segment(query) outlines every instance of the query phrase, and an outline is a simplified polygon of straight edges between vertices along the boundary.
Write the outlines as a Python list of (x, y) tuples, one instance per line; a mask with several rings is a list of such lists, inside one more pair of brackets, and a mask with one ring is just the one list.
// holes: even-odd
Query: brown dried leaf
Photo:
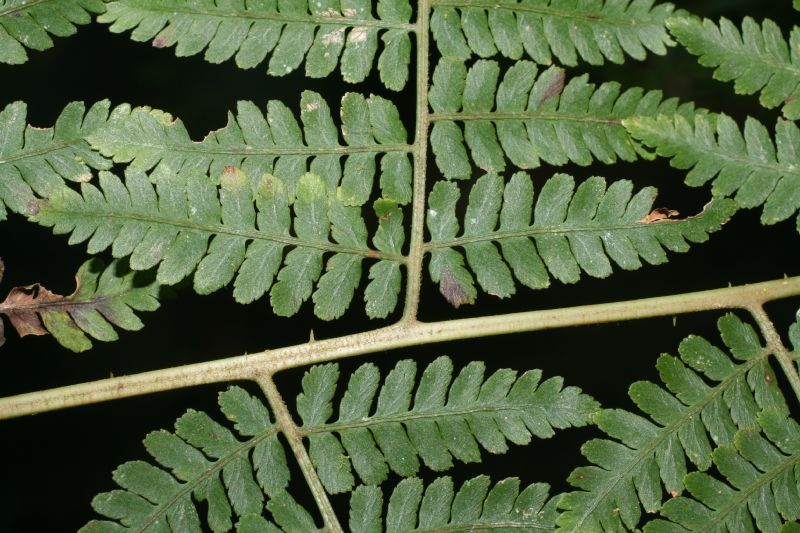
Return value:
[(13, 288), (0, 306), (0, 312), (8, 317), (12, 325), (21, 337), (29, 335), (44, 335), (48, 334), (39, 317), (38, 311), (44, 307), (51, 307), (55, 303), (64, 301), (65, 297), (54, 293), (37, 283), (32, 285)]
[(468, 303), (469, 299), (467, 294), (462, 286), (458, 283), (449, 270), (446, 269), (442, 271), (440, 285), (440, 292), (453, 307), (456, 308), (463, 304)]
[(658, 208), (653, 210), (647, 215), (638, 222), (643, 223), (652, 223), (671, 219), (680, 215), (678, 211), (666, 208)]

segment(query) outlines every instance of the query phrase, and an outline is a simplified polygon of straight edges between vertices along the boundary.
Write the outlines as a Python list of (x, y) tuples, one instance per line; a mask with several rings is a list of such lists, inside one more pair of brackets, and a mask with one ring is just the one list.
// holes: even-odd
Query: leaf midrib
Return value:
[(551, 7), (532, 6), (526, 5), (506, 3), (490, 0), (430, 0), (431, 6), (445, 6), (463, 8), (475, 7), (491, 10), (501, 9), (522, 12), (531, 13), (545, 17), (552, 17), (581, 20), (595, 24), (602, 23), (619, 26), (636, 27), (642, 26), (634, 19), (617, 19), (611, 18), (606, 15), (585, 15), (578, 12), (572, 12), (555, 9)]
[(49, 153), (64, 149), (70, 147), (77, 147), (75, 146), (85, 139), (82, 137), (78, 137), (73, 139), (56, 143), (48, 144), (47, 146), (31, 150), (22, 150), (16, 154), (6, 159), (0, 159), (0, 165), (8, 164), (12, 164), (17, 161), (30, 158), (39, 157)]
[(434, 241), (425, 243), (426, 251), (444, 248), (451, 248), (481, 242), (491, 241), (491, 242), (520, 237), (535, 237), (539, 235), (563, 235), (577, 233), (602, 233), (611, 231), (642, 230), (660, 225), (677, 224), (685, 224), (705, 215), (705, 211), (693, 217), (676, 220), (662, 220), (648, 223), (642, 222), (627, 224), (618, 224), (598, 226), (569, 226), (553, 227), (531, 226), (518, 230), (495, 231), (484, 235), (470, 236), (464, 236), (444, 241)]
[[(685, 424), (706, 408), (708, 404), (725, 391), (732, 382), (760, 362), (769, 356), (773, 352), (768, 348), (763, 348), (761, 353), (738, 365), (732, 373), (714, 387), (702, 402), (696, 403), (683, 412), (680, 418), (671, 424), (664, 427), (656, 439), (647, 447), (642, 449), (615, 478), (613, 482), (608, 484), (591, 503), (581, 509), (582, 513), (580, 520), (570, 531), (578, 531), (583, 522), (593, 514), (594, 510), (613, 490), (622, 480), (627, 479), (627, 474), (644, 459), (651, 456), (664, 440), (674, 434)], [(603, 469), (606, 472), (613, 473), (613, 471)], [(641, 505), (637, 499), (637, 505)]]
[[(737, 495), (727, 507), (725, 507), (720, 511), (716, 511), (713, 515), (709, 523), (721, 523), (726, 517), (740, 506), (747, 503), (747, 501), (752, 494), (766, 484), (770, 483), (788, 468), (793, 467), (796, 463), (800, 462), (800, 452), (787, 457), (779, 463), (779, 465), (759, 476), (756, 482), (743, 491), (737, 491)], [(753, 464), (748, 460), (748, 464)]]
[(25, 10), (35, 6), (39, 4), (51, 1), (52, 0), (28, 0), (26, 3), (14, 5), (10, 7), (6, 8), (0, 8), (0, 17), (11, 15), (11, 14)]
[(622, 127), (622, 122), (623, 118), (603, 118), (592, 116), (571, 115), (558, 113), (542, 113), (535, 111), (503, 112), (499, 111), (471, 112), (463, 111), (454, 113), (431, 113), (430, 118), (431, 121), (466, 121), (477, 120), (500, 121), (510, 120), (529, 121), (571, 122), (594, 123), (611, 126), (617, 126)]
[[(271, 425), (262, 433), (241, 444), (234, 450), (222, 458), (217, 459), (210, 467), (194, 478), (181, 484), (181, 488), (177, 491), (172, 498), (162, 504), (150, 515), (144, 523), (137, 527), (136, 533), (142, 533), (170, 508), (174, 504), (187, 494), (191, 493), (197, 485), (219, 471), (234, 459), (242, 456), (243, 453), (247, 453), (253, 448), (261, 442), (277, 434), (278, 430), (277, 426)], [(252, 466), (252, 462), (248, 456), (247, 460)]]
[[(735, 47), (727, 46), (727, 42), (709, 39), (704, 36), (703, 41), (711, 46), (716, 47), (722, 51), (726, 51), (729, 57), (734, 57), (739, 56), (739, 62), (747, 65), (747, 69), (751, 70), (755, 68), (753, 62), (761, 63), (778, 71), (783, 71), (789, 73), (800, 82), (800, 65), (796, 65), (790, 61), (789, 63), (776, 63), (777, 59), (774, 55), (767, 53), (762, 54), (751, 51), (744, 42), (736, 42), (742, 45)], [(714, 68), (721, 68), (728, 65), (729, 61), (723, 60), (716, 64)], [(695, 55), (703, 56), (707, 57), (711, 55), (707, 48), (703, 49), (707, 51)], [(734, 78), (726, 81), (736, 81), (740, 76)], [(754, 92), (757, 92), (764, 89), (758, 89)]]
[(198, 153), (212, 155), (271, 156), (302, 155), (310, 156), (329, 155), (345, 155), (357, 153), (376, 153), (403, 152), (408, 153), (412, 152), (413, 146), (407, 144), (385, 145), (376, 144), (372, 145), (321, 147), (300, 146), (296, 147), (280, 147), (254, 148), (247, 146), (240, 148), (208, 147), (203, 141), (190, 144), (157, 144), (126, 140), (122, 143), (127, 147), (133, 146), (160, 152)]
[(137, 290), (145, 289), (145, 287), (133, 287), (128, 290), (113, 294), (100, 296), (78, 301), (70, 300), (65, 296), (63, 300), (49, 302), (19, 305), (8, 305), (0, 302), (0, 313), (5, 314), (28, 310), (37, 311), (41, 309), (47, 310), (49, 308), (68, 307), (96, 307), (106, 301), (126, 296)]
[(509, 520), (505, 521), (501, 521), (482, 522), (478, 520), (472, 523), (448, 525), (443, 527), (413, 529), (410, 533), (473, 533), (477, 531), (500, 529), (500, 530), (517, 529), (528, 531), (533, 530), (554, 531), (554, 527), (538, 525), (534, 523)]
[(139, 213), (129, 213), (97, 212), (89, 210), (71, 211), (61, 207), (54, 206), (46, 201), (41, 204), (41, 208), (49, 213), (88, 218), (99, 218), (115, 220), (142, 222), (151, 225), (161, 225), (212, 235), (226, 235), (255, 240), (263, 240), (301, 248), (312, 248), (330, 252), (343, 253), (371, 258), (406, 263), (407, 257), (400, 255), (387, 253), (371, 249), (365, 249), (350, 247), (328, 242), (321, 242), (307, 241), (287, 236), (279, 236), (255, 230), (229, 228), (221, 224), (205, 224), (184, 220), (179, 220)]
[(446, 405), (437, 410), (419, 411), (410, 411), (384, 416), (377, 415), (352, 421), (341, 421), (315, 426), (299, 427), (299, 432), (304, 436), (322, 433), (338, 432), (350, 429), (369, 427), (392, 423), (402, 423), (422, 419), (438, 419), (452, 417), (465, 417), (471, 414), (482, 413), (498, 413), (506, 411), (518, 412), (524, 417), (526, 409), (535, 408), (543, 409), (533, 402), (528, 403), (508, 403), (497, 405), (483, 405), (475, 407), (452, 409), (448, 410)]
[(282, 23), (302, 23), (318, 25), (336, 25), (352, 27), (372, 27), (382, 29), (398, 29), (413, 33), (416, 29), (416, 25), (409, 23), (395, 22), (376, 19), (364, 19), (340, 16), (334, 16), (287, 14), (276, 12), (262, 12), (255, 9), (243, 10), (215, 10), (177, 6), (150, 5), (143, 5), (127, 6), (142, 11), (158, 12), (175, 14), (196, 15), (211, 17), (257, 20), (270, 20)]

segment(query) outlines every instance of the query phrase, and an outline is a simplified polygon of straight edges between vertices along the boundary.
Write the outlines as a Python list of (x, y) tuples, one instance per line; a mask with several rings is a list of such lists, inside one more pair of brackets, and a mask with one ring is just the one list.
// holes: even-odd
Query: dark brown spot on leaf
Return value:
[(466, 293), (461, 285), (457, 281), (449, 271), (445, 269), (442, 273), (440, 284), (440, 291), (445, 298), (453, 307), (457, 308), (461, 305), (468, 302), (468, 298)]
[(559, 70), (556, 77), (546, 89), (542, 95), (539, 101), (540, 104), (545, 102), (550, 99), (560, 94), (564, 87), (565, 83), (565, 74), (564, 70)]

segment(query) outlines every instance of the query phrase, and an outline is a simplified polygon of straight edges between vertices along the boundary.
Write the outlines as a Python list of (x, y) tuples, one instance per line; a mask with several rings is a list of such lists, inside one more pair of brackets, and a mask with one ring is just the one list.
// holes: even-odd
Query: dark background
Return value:
[[(296, 110), (301, 89), (318, 90), (334, 105), (349, 87), (335, 74), (325, 80), (305, 80), (299, 71), (285, 78), (267, 77), (264, 65), (244, 72), (231, 63), (210, 66), (200, 56), (176, 59), (172, 50), (157, 50), (93, 23), (46, 52), (33, 52), (28, 64), (13, 67), (0, 65), (0, 107), (18, 99), (28, 102), (30, 124), (50, 127), (65, 104), (74, 100), (151, 105), (182, 118), (195, 139), (224, 125), (237, 100), (251, 100), (263, 106), (268, 99), (280, 99)], [(214, 384), (0, 422), (0, 511), (3, 531), (74, 531), (94, 516), (89, 503), (96, 493), (114, 488), (110, 471), (126, 460), (147, 458), (140, 439), (151, 430), (168, 427), (189, 407), (205, 410), (221, 421), (215, 394), (225, 386)], [(48, 337), (19, 339), (7, 326), (7, 344), (1, 348), (0, 397), (137, 372), (217, 359), (305, 342), (311, 328), (318, 339), (367, 330), (397, 320), (371, 321), (364, 315), (361, 290), (343, 319), (327, 324), (314, 318), (309, 304), (293, 319), (275, 318), (264, 299), (247, 306), (235, 304), (229, 288), (203, 298), (184, 288), (157, 312), (142, 315), (146, 326), (141, 332), (122, 332), (118, 343), (98, 343), (89, 353), (71, 354)], [(413, 357), (421, 367), (440, 354), (451, 354), (458, 368), (475, 359), (486, 360), (488, 368), (542, 368), (546, 376), (561, 375), (608, 406), (634, 408), (625, 392), (632, 381), (657, 378), (653, 365), (660, 352), (673, 352), (688, 333), (700, 333), (716, 340), (716, 313), (701, 314), (448, 343), (374, 354), (371, 359), (387, 370), (399, 359)], [(503, 302), (482, 293), (476, 306), (452, 311), (431, 283), (423, 285), (421, 319), (435, 320), (632, 299), (762, 281), (800, 273), (799, 237), (792, 221), (764, 229), (758, 222), (759, 211), (742, 211), (708, 243), (694, 246), (690, 254), (670, 255), (670, 264), (628, 272), (617, 271), (608, 281), (585, 278), (573, 287), (556, 284), (546, 292), (521, 288), (514, 297)], [(624, 84), (663, 89), (666, 95), (695, 100), (699, 105), (737, 117), (756, 116), (772, 127), (778, 114), (758, 108), (757, 97), (734, 96), (732, 84), (718, 83), (686, 53), (674, 48), (667, 57), (600, 68), (579, 67), (570, 73), (589, 72), (594, 82), (616, 79)], [(38, 282), (63, 295), (73, 291), (73, 274), (86, 257), (84, 245), (68, 247), (66, 239), (11, 215), (0, 227), (0, 255), (7, 265), (0, 298), (13, 286)], [(567, 489), (564, 479), (574, 467), (585, 463), (579, 452), (580, 443), (598, 433), (586, 427), (494, 457), (484, 453), (484, 464), (461, 467), (451, 473), (458, 481), (486, 471), (496, 479), (517, 475), (525, 482), (548, 481), (556, 492)], [(660, 160), (654, 162), (561, 169), (581, 179), (593, 175), (633, 179), (637, 187), (656, 185), (662, 191), (657, 204), (689, 214), (698, 212), (708, 199), (708, 191), (685, 188), (682, 173)], [(800, 18), (788, 1), (706, 0), (678, 4), (714, 18), (724, 14), (738, 24), (744, 14), (775, 19), (786, 31)], [(374, 76), (357, 90), (391, 96), (398, 104), (409, 132), (413, 132), (413, 81), (399, 97), (388, 93)], [(798, 300), (772, 304), (769, 309), (782, 332), (793, 320)], [(303, 369), (280, 374), (278, 381), (291, 406)], [(299, 472), (294, 472), (294, 495), (313, 509)], [(340, 363), (345, 376), (365, 359), (358, 358)], [(554, 172), (550, 167), (533, 171), (537, 185)], [(333, 498), (346, 523), (346, 497)]]

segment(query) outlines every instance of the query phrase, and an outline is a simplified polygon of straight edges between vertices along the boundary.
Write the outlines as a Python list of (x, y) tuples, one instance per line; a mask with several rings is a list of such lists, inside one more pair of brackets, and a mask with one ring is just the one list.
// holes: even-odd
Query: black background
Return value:
[[(352, 87), (341, 82), (337, 73), (324, 80), (304, 80), (302, 70), (284, 78), (267, 77), (265, 64), (245, 72), (231, 62), (211, 66), (199, 56), (176, 59), (172, 50), (157, 50), (93, 23), (67, 39), (56, 39), (55, 49), (32, 53), (29, 63), (19, 66), (0, 65), (0, 107), (18, 99), (28, 103), (30, 124), (50, 127), (66, 103), (75, 100), (151, 105), (182, 118), (195, 139), (224, 125), (237, 100), (251, 100), (262, 106), (270, 99), (280, 99), (296, 110), (301, 89), (320, 91), (333, 106)], [(205, 410), (221, 421), (215, 395), (224, 385), (208, 385), (0, 422), (0, 531), (74, 531), (94, 516), (89, 503), (96, 493), (114, 488), (110, 471), (126, 460), (147, 458), (140, 439), (151, 430), (169, 427), (189, 407)], [(371, 329), (397, 320), (371, 321), (365, 316), (359, 292), (344, 319), (328, 324), (315, 319), (308, 304), (291, 320), (273, 316), (265, 299), (245, 306), (234, 303), (230, 287), (203, 298), (184, 288), (156, 312), (142, 315), (146, 326), (141, 332), (122, 332), (118, 343), (98, 343), (89, 353), (71, 354), (48, 337), (21, 339), (7, 326), (7, 344), (0, 349), (0, 397), (136, 372), (217, 359), (305, 342), (312, 328), (318, 339)], [(715, 340), (716, 312), (433, 345), (374, 354), (371, 359), (387, 370), (399, 359), (413, 357), (420, 367), (442, 353), (452, 355), (457, 368), (474, 359), (487, 360), (487, 368), (544, 369), (545, 377), (561, 375), (610, 407), (634, 408), (625, 392), (632, 381), (657, 378), (653, 365), (660, 352), (673, 352), (688, 333), (701, 333)], [(607, 280), (584, 279), (573, 287), (556, 284), (546, 291), (519, 290), (513, 298), (501, 301), (482, 293), (476, 306), (453, 311), (430, 282), (423, 285), (420, 319), (434, 320), (623, 300), (713, 288), (800, 274), (800, 240), (792, 220), (766, 229), (758, 224), (759, 211), (742, 211), (708, 243), (694, 246), (690, 254), (670, 255), (670, 264), (617, 273)], [(666, 95), (695, 100), (700, 105), (738, 118), (753, 114), (772, 127), (778, 114), (758, 108), (757, 97), (734, 96), (732, 84), (717, 82), (686, 53), (674, 48), (667, 57), (619, 66), (574, 69), (571, 73), (589, 72), (593, 81), (618, 80), (624, 84), (663, 89)], [(66, 239), (13, 215), (0, 226), (0, 255), (7, 265), (0, 296), (14, 286), (38, 282), (63, 295), (73, 291), (73, 274), (86, 257), (84, 246), (67, 246)], [(526, 482), (547, 481), (558, 491), (566, 490), (565, 478), (575, 466), (586, 463), (579, 454), (580, 443), (598, 433), (591, 428), (568, 431), (497, 457), (484, 453), (484, 464), (463, 466), (451, 473), (458, 481), (486, 471), (496, 479), (513, 475)], [(593, 175), (632, 179), (638, 187), (655, 184), (662, 191), (657, 204), (688, 214), (698, 212), (708, 199), (708, 191), (682, 186), (683, 174), (660, 160), (654, 162), (560, 169), (581, 179)], [(738, 24), (744, 14), (773, 18), (787, 31), (800, 17), (789, 1), (709, 0), (678, 4), (709, 17), (727, 16)], [(358, 91), (379, 93), (396, 101), (409, 132), (413, 131), (413, 82), (398, 96), (383, 88), (374, 74)], [(782, 332), (793, 320), (798, 301), (787, 300), (768, 306)], [(277, 380), (291, 406), (303, 369), (280, 374)], [(293, 494), (314, 509), (298, 472), (293, 473)], [(555, 171), (547, 166), (532, 172), (537, 186)], [(358, 358), (341, 362), (344, 376), (365, 359)], [(346, 523), (346, 497), (333, 498)], [(250, 384), (242, 384), (256, 394), (260, 392)], [(428, 183), (437, 176), (431, 168)]]

